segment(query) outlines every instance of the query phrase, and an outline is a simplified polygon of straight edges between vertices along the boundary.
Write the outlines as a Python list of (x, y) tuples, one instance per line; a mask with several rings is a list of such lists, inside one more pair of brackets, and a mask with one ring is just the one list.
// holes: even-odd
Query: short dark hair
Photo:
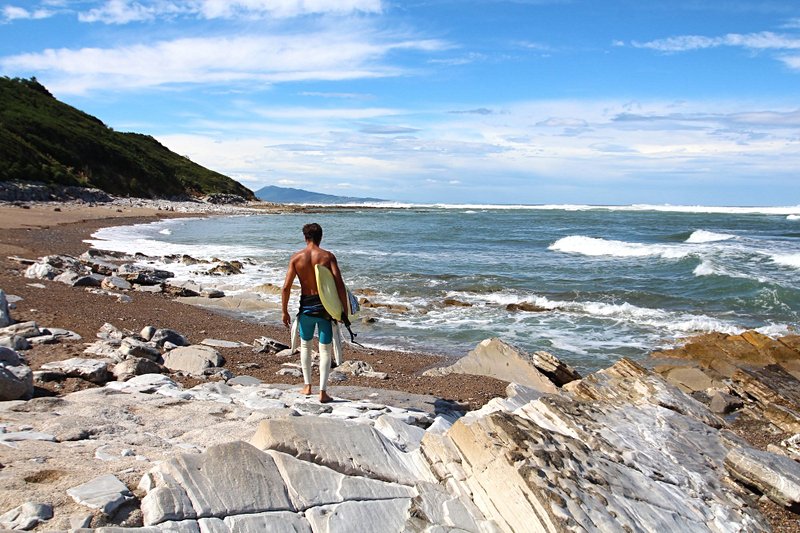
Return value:
[(316, 223), (310, 223), (303, 226), (303, 233), (306, 241), (311, 241), (315, 244), (319, 245), (322, 239), (323, 231), (320, 225)]

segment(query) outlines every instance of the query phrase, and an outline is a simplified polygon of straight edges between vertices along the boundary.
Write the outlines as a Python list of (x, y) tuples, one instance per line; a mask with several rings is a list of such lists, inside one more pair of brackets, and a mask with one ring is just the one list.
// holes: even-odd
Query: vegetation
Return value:
[(113, 195), (154, 198), (172, 198), (222, 193), (239, 195), (249, 199), (255, 199), (253, 192), (229, 177), (203, 167), (169, 150), (149, 135), (115, 132), (98, 119), (57, 100), (35, 78), (27, 79), (0, 77), (0, 181), (34, 181), (99, 188)]

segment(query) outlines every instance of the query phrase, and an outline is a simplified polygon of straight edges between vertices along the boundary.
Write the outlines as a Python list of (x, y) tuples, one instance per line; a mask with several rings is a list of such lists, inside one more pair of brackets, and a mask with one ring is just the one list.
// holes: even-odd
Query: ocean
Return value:
[[(202, 273), (207, 267), (165, 263), (160, 267), (174, 272), (179, 279), (193, 279), (204, 286), (221, 287), (227, 294), (246, 292), (263, 283), (282, 285), (290, 255), (304, 246), (301, 226), (316, 221), (324, 228), (323, 247), (335, 252), (349, 288), (366, 293), (368, 301), (382, 306), (362, 309), (362, 315), (376, 318), (372, 323), (357, 322), (354, 329), (365, 346), (462, 356), (483, 339), (496, 336), (527, 351), (547, 350), (586, 373), (606, 366), (623, 356), (640, 360), (656, 349), (674, 346), (687, 336), (707, 332), (737, 333), (751, 328), (772, 336), (797, 332), (800, 315), (800, 206), (783, 208), (722, 208), (651, 206), (594, 207), (590, 206), (441, 206), (395, 205), (390, 207), (328, 208), (313, 212), (164, 220), (148, 224), (100, 229), (89, 241), (97, 248), (162, 256), (184, 253), (198, 259), (250, 260), (241, 275), (211, 276)], [(277, 324), (281, 319), (278, 307), (247, 317)], [(278, 294), (262, 294), (258, 297), (279, 303)], [(294, 291), (290, 310), (297, 308), (298, 291)]]

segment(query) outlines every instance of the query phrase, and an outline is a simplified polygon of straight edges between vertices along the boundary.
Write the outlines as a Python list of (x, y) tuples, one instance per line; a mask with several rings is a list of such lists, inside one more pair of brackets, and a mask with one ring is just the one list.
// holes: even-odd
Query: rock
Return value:
[(752, 369), (740, 368), (734, 372), (731, 379), (733, 388), (740, 397), (751, 399), (764, 406), (770, 403), (784, 403), (788, 406), (800, 409), (800, 381), (790, 374), (779, 365), (768, 365), (764, 367)]
[(449, 367), (427, 371), (423, 375), (445, 375), (451, 373), (457, 373), (488, 376), (500, 380), (519, 383), (544, 392), (556, 393), (558, 389), (550, 380), (533, 365), (533, 358), (499, 339), (495, 338), (485, 340), (478, 344), (468, 355)]
[(126, 333), (109, 323), (104, 323), (101, 327), (97, 335), (98, 338), (106, 340), (121, 340), (127, 336)]
[(6, 336), (0, 337), (0, 347), (6, 348), (18, 351), (27, 350), (32, 347), (31, 343), (24, 337), (17, 335)]
[(689, 392), (704, 391), (712, 386), (712, 379), (708, 375), (698, 368), (686, 367), (678, 367), (668, 371), (665, 375), (666, 379), (671, 383), (677, 386), (685, 392)]
[(31, 279), (49, 279), (51, 280), (59, 274), (58, 270), (49, 264), (36, 262), (25, 270), (24, 277)]
[(19, 356), (14, 350), (0, 346), (0, 401), (7, 401), (25, 399), (31, 398), (34, 390), (33, 379), (33, 373), (29, 367), (23, 363)]
[(127, 337), (123, 339), (119, 349), (120, 354), (131, 357), (144, 358), (157, 362), (161, 359), (161, 352), (154, 344), (141, 341), (133, 337)]
[(170, 329), (157, 329), (149, 340), (159, 346), (163, 346), (167, 342), (171, 343), (176, 346), (188, 346), (189, 344), (188, 340), (182, 335)]
[(302, 370), (292, 367), (284, 367), (277, 371), (276, 374), (277, 375), (296, 377), (297, 378), (302, 377)]
[(253, 352), (256, 353), (275, 354), (290, 348), (290, 347), (274, 339), (266, 337), (262, 337), (254, 340), (254, 345)]
[(507, 305), (506, 308), (508, 311), (515, 312), (546, 312), (550, 310), (548, 309), (529, 302), (521, 302), (519, 303), (512, 303)]
[(455, 299), (451, 298), (446, 298), (443, 302), (444, 307), (445, 306), (460, 307), (472, 307), (472, 304)]
[(219, 348), (233, 348), (248, 347), (248, 344), (236, 341), (231, 341), (216, 339), (204, 339), (200, 344), (207, 346)]
[(792, 409), (776, 403), (772, 403), (763, 408), (763, 414), (766, 419), (782, 430), (786, 432), (795, 434), (800, 433), (800, 413)]
[(134, 283), (140, 285), (158, 285), (164, 282), (168, 279), (174, 277), (174, 273), (167, 271), (151, 268), (133, 264), (123, 264), (117, 268), (117, 275), (130, 283)]
[(711, 397), (710, 406), (711, 411), (718, 414), (727, 414), (739, 409), (743, 406), (743, 401), (738, 397), (718, 391)]
[(780, 505), (796, 512), (800, 509), (800, 464), (784, 456), (745, 447), (736, 447), (729, 451), (725, 459), (725, 466), (733, 477), (748, 486), (754, 487)]
[(226, 297), (224, 291), (216, 289), (205, 289), (201, 292), (200, 296), (211, 299), (222, 298)]
[(28, 321), (7, 326), (1, 329), (0, 330), (0, 336), (15, 335), (27, 338), (40, 336), (43, 334), (35, 321)]
[(224, 364), (224, 359), (217, 351), (212, 348), (198, 345), (191, 346), (177, 347), (164, 355), (164, 366), (174, 371), (183, 371), (195, 375), (202, 375), (206, 369), (213, 367), (218, 367)]
[(147, 374), (157, 374), (164, 373), (165, 369), (159, 364), (149, 359), (135, 357), (131, 357), (115, 365), (113, 369), (113, 374), (118, 381), (126, 381), (135, 376)]
[(386, 481), (404, 484), (413, 484), (419, 480), (435, 481), (427, 465), (418, 454), (402, 452), (391, 444), (381, 433), (368, 425), (350, 423), (328, 418), (300, 417), (292, 419), (275, 419), (262, 421), (250, 442), (259, 449), (265, 450), (269, 449), (282, 451), (302, 460), (312, 460), (317, 464), (325, 466), (345, 475), (361, 476)]
[(134, 498), (128, 487), (111, 474), (107, 474), (96, 478), (88, 482), (67, 490), (67, 494), (72, 497), (75, 502), (90, 508), (98, 510), (106, 515), (110, 515), (123, 504)]
[(150, 341), (155, 333), (156, 332), (156, 328), (152, 326), (146, 326), (141, 330), (140, 335), (145, 341)]
[(245, 375), (240, 375), (228, 380), (227, 384), (232, 386), (235, 385), (245, 386), (246, 387), (257, 386), (263, 383), (260, 379), (251, 376)]
[(228, 275), (241, 274), (242, 272), (243, 264), (238, 261), (223, 261), (206, 272), (210, 275)]
[(96, 274), (86, 274), (67, 270), (52, 279), (55, 281), (60, 282), (73, 287), (101, 287), (102, 283), (105, 278), (104, 276)]
[(4, 328), (8, 326), (12, 323), (7, 297), (4, 291), (0, 288), (0, 328)]
[(48, 372), (55, 372), (63, 374), (66, 377), (77, 377), (98, 384), (104, 384), (108, 379), (107, 363), (99, 360), (78, 358), (71, 358), (66, 360), (47, 363), (41, 365), (40, 370)]
[(0, 528), (4, 529), (23, 530), (28, 530), (32, 529), (40, 523), (50, 520), (53, 516), (53, 509), (51, 505), (43, 503), (27, 502), (15, 508), (0, 516)]
[(132, 287), (131, 283), (119, 277), (115, 276), (109, 276), (104, 278), (101, 284), (102, 288), (109, 290), (130, 290)]
[(532, 360), (533, 365), (553, 382), (556, 386), (561, 387), (566, 384), (576, 380), (581, 379), (581, 375), (570, 366), (563, 362), (553, 355), (545, 351), (538, 351), (533, 354)]

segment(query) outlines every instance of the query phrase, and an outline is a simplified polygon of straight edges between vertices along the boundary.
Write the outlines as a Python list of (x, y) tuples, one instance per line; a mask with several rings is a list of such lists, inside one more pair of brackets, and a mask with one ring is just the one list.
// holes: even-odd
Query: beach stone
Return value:
[(732, 477), (747, 485), (754, 487), (778, 504), (796, 512), (800, 507), (800, 464), (787, 457), (747, 447), (737, 447), (729, 451), (725, 459), (725, 465)]
[(45, 263), (37, 262), (27, 268), (24, 273), (24, 277), (31, 279), (47, 279), (51, 280), (59, 274), (58, 270), (54, 267)]
[(266, 337), (261, 337), (254, 340), (253, 345), (254, 345), (253, 352), (256, 353), (275, 354), (290, 348), (290, 347), (274, 339)]
[(201, 292), (200, 296), (211, 299), (221, 298), (225, 297), (225, 292), (221, 290), (217, 289), (210, 288), (206, 288)]
[(153, 336), (157, 330), (155, 327), (151, 326), (146, 326), (141, 330), (140, 335), (145, 341), (149, 341), (152, 340)]
[(714, 393), (711, 398), (709, 406), (712, 412), (719, 414), (727, 414), (743, 407), (743, 402), (741, 398), (719, 391)]
[(17, 351), (26, 350), (30, 349), (32, 346), (30, 342), (24, 337), (17, 335), (9, 335), (7, 336), (0, 337), (0, 347), (2, 347)]
[(297, 378), (302, 377), (302, 370), (292, 367), (284, 367), (277, 371), (276, 375), (286, 376), (297, 377)]
[(67, 490), (67, 494), (72, 497), (75, 502), (90, 508), (98, 510), (106, 515), (110, 515), (118, 508), (127, 501), (133, 499), (133, 495), (124, 483), (111, 474), (107, 474), (96, 478), (88, 482)]
[(0, 329), (0, 336), (11, 335), (17, 335), (25, 338), (38, 336), (42, 335), (42, 332), (35, 321), (27, 321), (24, 322), (13, 324)]
[(231, 341), (216, 339), (203, 339), (200, 344), (212, 347), (219, 348), (237, 348), (250, 346), (248, 344), (236, 341)]
[(25, 399), (32, 397), (34, 389), (33, 380), (33, 374), (30, 368), (25, 364), (14, 350), (6, 347), (0, 347), (0, 401), (7, 401)]
[(163, 355), (164, 366), (174, 371), (182, 371), (196, 375), (203, 375), (204, 371), (212, 367), (218, 367), (224, 364), (224, 358), (215, 350), (209, 347), (198, 345), (177, 347)]
[(170, 343), (175, 346), (188, 346), (189, 344), (188, 340), (182, 335), (174, 330), (166, 329), (157, 329), (149, 340), (159, 346), (164, 346), (165, 343)]
[(513, 312), (546, 312), (550, 310), (548, 309), (529, 302), (521, 302), (519, 303), (511, 303), (506, 306), (506, 310)]
[(47, 363), (41, 365), (40, 370), (47, 372), (53, 372), (60, 373), (67, 377), (77, 377), (98, 384), (104, 384), (108, 379), (108, 363), (93, 359), (71, 358), (66, 360)]
[(113, 366), (113, 374), (118, 381), (126, 381), (136, 376), (147, 374), (159, 374), (165, 372), (165, 368), (159, 364), (149, 359), (136, 357), (131, 357)]
[(127, 337), (123, 339), (118, 351), (124, 356), (150, 359), (152, 361), (157, 361), (161, 359), (161, 352), (155, 345), (155, 343), (149, 343), (141, 341), (133, 337)]
[(0, 288), (0, 328), (4, 328), (12, 324), (12, 319), (9, 310), (9, 305), (7, 297), (5, 292)]
[(108, 290), (130, 290), (132, 287), (131, 283), (119, 277), (115, 276), (109, 276), (102, 279), (101, 287)]
[(51, 505), (43, 503), (27, 502), (0, 516), (0, 528), (14, 530), (29, 530), (34, 528), (40, 523), (50, 520), (53, 516), (53, 509)]
[(450, 373), (481, 375), (509, 382), (515, 382), (545, 392), (556, 393), (558, 389), (555, 384), (534, 366), (532, 357), (497, 338), (481, 341), (469, 354), (452, 365), (448, 367), (426, 371), (423, 375), (446, 375)]
[(120, 341), (125, 338), (127, 334), (115, 326), (109, 323), (104, 323), (97, 334), (97, 337), (104, 340), (118, 340)]
[(133, 264), (122, 264), (117, 269), (117, 276), (131, 283), (142, 285), (158, 285), (164, 282), (168, 279), (174, 277), (174, 273), (167, 271), (151, 268)]
[(251, 376), (245, 375), (239, 375), (227, 381), (227, 385), (238, 385), (248, 387), (261, 385), (263, 382), (259, 379)]

